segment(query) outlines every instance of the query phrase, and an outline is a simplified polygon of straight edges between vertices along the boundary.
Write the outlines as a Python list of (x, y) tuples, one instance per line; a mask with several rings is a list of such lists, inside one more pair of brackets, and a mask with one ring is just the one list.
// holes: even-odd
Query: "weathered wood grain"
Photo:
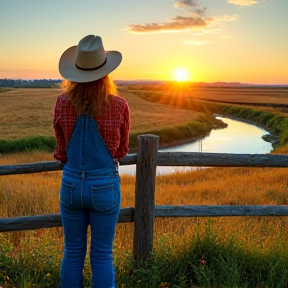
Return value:
[(135, 198), (134, 235), (133, 254), (135, 261), (147, 259), (152, 251), (153, 245), (154, 216), (155, 204), (155, 185), (157, 161), (157, 156), (159, 141), (159, 137), (155, 135), (151, 135), (138, 135), (138, 149), (136, 171)]
[(157, 165), (162, 166), (193, 166), (216, 167), (288, 167), (288, 155), (259, 154), (239, 154), (217, 153), (181, 152), (158, 152)]
[[(0, 176), (3, 175), (26, 174), (29, 173), (37, 173), (42, 172), (55, 171), (62, 170), (64, 165), (55, 161), (44, 161), (42, 162), (30, 163), (24, 164), (6, 165), (0, 166)], [(120, 160), (120, 165), (127, 165), (136, 164), (137, 158), (137, 154), (128, 154), (128, 155)]]
[[(225, 167), (288, 167), (288, 155), (258, 154), (237, 154), (215, 153), (185, 152), (158, 152), (157, 161), (157, 165), (162, 166), (180, 166)], [(46, 162), (40, 162), (23, 164), (7, 165), (0, 166), (0, 175), (9, 175), (18, 174), (35, 173), (62, 170), (63, 168), (63, 164), (53, 161), (48, 161)], [(127, 154), (124, 158), (120, 160), (120, 165), (128, 165), (137, 164), (137, 154)]]
[(155, 217), (205, 217), (240, 216), (288, 216), (288, 206), (278, 205), (198, 205), (176, 206), (168, 206), (165, 205), (161, 206), (155, 206)]
[[(30, 216), (10, 218), (0, 218), (0, 232), (16, 231), (25, 230), (31, 230), (43, 228), (62, 227), (61, 214), (48, 214), (46, 215), (42, 215)], [(118, 223), (133, 222), (134, 220), (134, 207), (128, 207), (126, 208), (122, 208), (118, 219)]]

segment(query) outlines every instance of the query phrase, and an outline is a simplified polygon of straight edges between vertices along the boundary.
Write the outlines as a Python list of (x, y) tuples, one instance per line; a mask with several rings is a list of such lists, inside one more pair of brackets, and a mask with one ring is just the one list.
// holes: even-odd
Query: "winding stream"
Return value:
[[(158, 151), (181, 152), (200, 152), (223, 153), (246, 154), (265, 154), (270, 153), (273, 149), (272, 144), (263, 140), (262, 136), (270, 133), (262, 127), (241, 121), (220, 116), (217, 118), (228, 124), (227, 128), (215, 130), (211, 131), (210, 135), (198, 140), (185, 144), (167, 148), (161, 149)], [(157, 166), (157, 175), (161, 175), (173, 173), (179, 171), (195, 170), (195, 167), (184, 167), (174, 166), (170, 167), (164, 166)], [(119, 169), (120, 174), (124, 174), (135, 175), (136, 171), (136, 165), (129, 165), (125, 166), (120, 166)]]

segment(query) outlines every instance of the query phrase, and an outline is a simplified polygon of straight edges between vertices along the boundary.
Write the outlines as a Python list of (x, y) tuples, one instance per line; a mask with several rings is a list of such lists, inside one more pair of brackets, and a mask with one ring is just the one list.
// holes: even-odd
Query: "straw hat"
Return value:
[(94, 81), (103, 77), (107, 75), (117, 68), (121, 62), (122, 56), (120, 52), (116, 51), (105, 51), (104, 48), (101, 37), (92, 35), (89, 35), (80, 40), (78, 46), (73, 46), (67, 49), (62, 55), (59, 61), (59, 72), (64, 78), (73, 82), (77, 82), (81, 83)]

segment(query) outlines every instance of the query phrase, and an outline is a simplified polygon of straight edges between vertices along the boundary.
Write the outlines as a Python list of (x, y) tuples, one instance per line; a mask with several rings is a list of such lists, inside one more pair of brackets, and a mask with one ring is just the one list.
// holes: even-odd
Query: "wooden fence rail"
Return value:
[[(198, 205), (176, 206), (155, 206), (155, 188), (156, 170), (157, 166), (184, 166), (207, 167), (288, 167), (288, 155), (260, 154), (229, 154), (207, 153), (185, 152), (158, 152), (159, 140), (159, 136), (148, 134), (138, 135), (138, 150), (137, 154), (129, 154), (120, 161), (120, 165), (129, 165), (136, 164), (135, 207), (122, 208), (119, 216), (118, 223), (130, 222), (134, 222), (134, 231), (133, 254), (135, 260), (146, 260), (152, 250), (154, 221), (154, 217), (209, 217), (232, 216), (288, 216), (288, 206), (274, 205)], [(45, 228), (58, 227), (62, 226), (60, 214), (43, 215), (9, 218), (0, 218), (0, 232)], [(25, 164), (7, 165), (0, 166), (0, 175), (7, 175), (33, 173), (62, 170), (63, 165), (54, 161)]]

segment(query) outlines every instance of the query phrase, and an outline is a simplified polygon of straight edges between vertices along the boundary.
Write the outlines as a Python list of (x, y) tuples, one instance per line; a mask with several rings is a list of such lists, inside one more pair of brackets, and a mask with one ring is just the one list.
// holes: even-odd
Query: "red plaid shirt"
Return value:
[[(130, 124), (130, 113), (128, 104), (125, 99), (118, 96), (110, 95), (109, 98), (109, 104), (102, 110), (101, 115), (93, 118), (98, 125), (99, 131), (113, 159), (118, 160), (126, 155), (128, 151)], [(66, 149), (73, 132), (77, 117), (77, 113), (76, 108), (71, 105), (71, 103), (66, 94), (62, 94), (57, 98), (54, 113), (54, 118), (53, 125), (56, 137), (57, 147), (54, 153), (54, 157), (59, 161), (64, 164), (67, 162)]]

